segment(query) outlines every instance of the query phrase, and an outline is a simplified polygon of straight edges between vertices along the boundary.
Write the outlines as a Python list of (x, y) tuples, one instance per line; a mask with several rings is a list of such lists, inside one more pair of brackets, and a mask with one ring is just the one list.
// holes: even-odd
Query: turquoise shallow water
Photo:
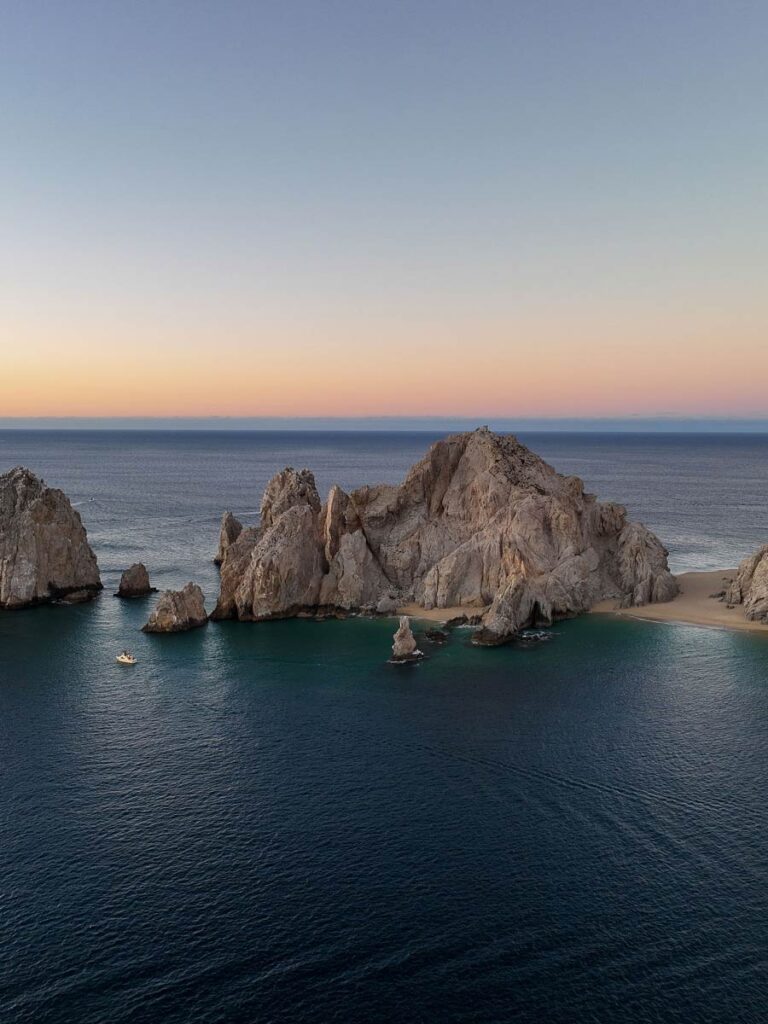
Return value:
[[(461, 630), (416, 668), (386, 665), (392, 621), (225, 623), (179, 637), (146, 637), (138, 631), (152, 600), (125, 604), (105, 594), (93, 605), (0, 614), (0, 1009), (3, 1022), (100, 1022), (401, 1021), (759, 1021), (764, 1019), (768, 859), (766, 781), (768, 750), (768, 641), (760, 636), (594, 617), (558, 624), (551, 642), (532, 648), (472, 649)], [(255, 490), (239, 476), (246, 464), (253, 479), (271, 462), (311, 462), (207, 438), (202, 456), (189, 441), (168, 458), (168, 441), (117, 441), (112, 451), (84, 438), (49, 442), (38, 450), (47, 479), (69, 475), (107, 578), (134, 552), (149, 551), (163, 582), (200, 578), (211, 596), (216, 574), (209, 561), (219, 510)], [(325, 444), (326, 472), (355, 477), (366, 454), (359, 440)], [(410, 451), (381, 443), (380, 469), (395, 474)], [(731, 459), (754, 468), (753, 491), (760, 497), (760, 453), (748, 447)], [(702, 530), (697, 545), (716, 554), (723, 550), (723, 534)], [(631, 477), (632, 449), (616, 448), (617, 476)], [(125, 670), (112, 659), (127, 642), (141, 661)], [(734, 514), (733, 546), (746, 541), (748, 515)], [(646, 485), (651, 512), (669, 500)]]

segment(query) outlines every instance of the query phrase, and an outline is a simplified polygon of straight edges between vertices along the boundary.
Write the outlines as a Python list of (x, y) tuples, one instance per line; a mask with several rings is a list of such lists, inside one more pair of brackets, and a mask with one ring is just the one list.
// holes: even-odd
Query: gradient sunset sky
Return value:
[(243, 416), (446, 415), (479, 416), (768, 415), (768, 5), (764, 2), (517, 2), (513, 0), (326, 0), (268, 2), (224, 0), (6, 0), (0, 34), (2, 247), (0, 251), (0, 416)]

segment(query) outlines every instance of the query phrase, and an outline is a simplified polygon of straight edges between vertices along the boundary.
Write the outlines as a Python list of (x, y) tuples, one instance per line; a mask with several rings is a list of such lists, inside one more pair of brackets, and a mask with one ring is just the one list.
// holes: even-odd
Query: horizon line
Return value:
[(156, 430), (176, 431), (195, 430), (250, 431), (367, 431), (374, 432), (467, 430), (486, 425), (497, 431), (554, 431), (617, 432), (768, 433), (768, 417), (670, 415), (652, 416), (539, 417), (437, 416), (311, 416), (303, 417), (255, 416), (251, 417), (221, 416), (134, 416), (0, 417), (0, 430)]

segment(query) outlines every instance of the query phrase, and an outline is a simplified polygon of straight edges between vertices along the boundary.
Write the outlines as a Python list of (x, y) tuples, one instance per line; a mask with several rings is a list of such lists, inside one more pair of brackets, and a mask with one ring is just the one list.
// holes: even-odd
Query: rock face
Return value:
[(625, 508), (585, 493), (581, 479), (562, 476), (512, 436), (499, 436), (483, 428), (437, 442), (399, 485), (364, 486), (348, 494), (335, 486), (322, 506), (310, 471), (287, 469), (276, 475), (265, 490), (260, 527), (244, 529), (223, 555), (220, 596), (213, 617), (258, 620), (307, 613), (342, 611), (388, 612), (411, 602), (426, 608), (470, 607), (482, 616), (479, 642), (499, 643), (522, 628), (585, 611), (600, 600), (611, 597), (624, 606), (671, 599), (678, 591), (662, 544), (644, 526), (627, 522)]
[(743, 604), (746, 618), (750, 620), (768, 624), (768, 545), (764, 545), (740, 563), (735, 579), (728, 586), (724, 599), (729, 605)]
[(223, 514), (221, 524), (219, 542), (217, 553), (214, 559), (214, 563), (218, 565), (222, 565), (226, 551), (239, 536), (243, 528), (241, 523), (234, 516), (231, 512), (228, 511)]
[(62, 598), (79, 592), (79, 598), (92, 597), (102, 588), (97, 563), (78, 513), (62, 491), (47, 486), (28, 469), (18, 467), (0, 476), (0, 608), (18, 608)]
[(418, 650), (417, 644), (410, 626), (409, 616), (400, 616), (398, 629), (394, 635), (392, 649), (392, 661), (399, 662), (404, 662), (417, 660), (422, 657), (422, 652)]
[(142, 631), (150, 633), (180, 632), (204, 626), (208, 620), (204, 605), (204, 597), (200, 586), (190, 582), (180, 591), (167, 591), (163, 592)]
[(143, 563), (136, 563), (123, 572), (116, 596), (124, 598), (142, 597), (157, 590), (151, 586), (147, 570)]

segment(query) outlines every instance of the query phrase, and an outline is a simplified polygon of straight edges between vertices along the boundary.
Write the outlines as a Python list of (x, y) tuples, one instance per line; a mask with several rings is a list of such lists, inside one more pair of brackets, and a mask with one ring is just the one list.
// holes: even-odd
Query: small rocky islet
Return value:
[(146, 566), (142, 563), (135, 563), (122, 573), (118, 589), (115, 596), (125, 599), (129, 599), (146, 596), (151, 593), (156, 592), (157, 588), (151, 586), (149, 575)]
[(423, 656), (423, 652), (419, 649), (410, 625), (410, 620), (408, 616), (401, 616), (399, 620), (399, 626), (393, 637), (392, 654), (391, 661), (395, 663), (410, 663), (420, 660)]
[[(561, 475), (513, 437), (481, 428), (436, 442), (399, 485), (364, 486), (348, 493), (334, 485), (322, 503), (311, 471), (286, 468), (277, 473), (264, 490), (259, 526), (243, 526), (229, 511), (223, 514), (215, 562), (221, 566), (219, 595), (211, 618), (256, 621), (301, 616), (392, 615), (404, 607), (427, 610), (458, 609), (475, 625), (474, 643), (498, 644), (520, 636), (521, 631), (585, 612), (607, 598), (623, 609), (672, 600), (678, 591), (662, 542), (642, 524), (629, 521), (624, 507), (587, 493), (579, 477)], [(0, 476), (0, 608), (19, 608), (52, 601), (92, 599), (102, 588), (97, 563), (79, 514), (62, 491), (49, 487), (26, 468), (18, 467)], [(201, 589), (191, 582), (180, 591), (163, 592), (143, 629), (148, 632), (176, 632), (201, 626), (208, 622)], [(742, 562), (724, 599), (743, 606), (747, 619), (768, 624), (768, 544)], [(122, 574), (118, 596), (140, 597), (153, 591), (145, 565), (137, 562)], [(406, 617), (397, 631), (392, 660), (408, 660), (418, 649)]]
[(205, 626), (209, 620), (205, 609), (203, 592), (197, 584), (190, 582), (180, 591), (168, 590), (162, 593), (150, 615), (148, 621), (142, 628), (145, 633), (168, 633), (185, 631)]

